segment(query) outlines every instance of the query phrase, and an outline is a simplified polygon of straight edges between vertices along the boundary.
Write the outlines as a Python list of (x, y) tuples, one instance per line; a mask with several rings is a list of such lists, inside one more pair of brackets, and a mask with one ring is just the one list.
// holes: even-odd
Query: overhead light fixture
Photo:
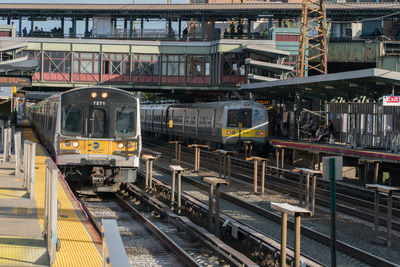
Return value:
[(385, 82), (379, 81), (378, 82), (377, 80), (376, 85), (385, 85)]
[(325, 88), (328, 89), (334, 89), (334, 87), (330, 85), (326, 85)]
[(303, 89), (307, 91), (312, 91), (312, 88), (306, 87)]
[(358, 84), (353, 83), (349, 83), (349, 87), (358, 87)]

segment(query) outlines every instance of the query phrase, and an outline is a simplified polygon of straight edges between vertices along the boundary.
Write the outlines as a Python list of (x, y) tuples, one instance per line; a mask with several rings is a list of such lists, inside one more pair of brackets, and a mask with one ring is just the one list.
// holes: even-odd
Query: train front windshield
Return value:
[(78, 106), (65, 106), (67, 107), (63, 107), (62, 114), (62, 133), (65, 135), (70, 135), (74, 136), (79, 135), (81, 134), (82, 126), (82, 108)]
[(116, 136), (119, 137), (132, 137), (136, 135), (136, 109), (131, 107), (121, 107), (116, 109)]
[(227, 121), (228, 125), (226, 126), (231, 127), (238, 127), (240, 122), (241, 124), (242, 122), (242, 127), (245, 128), (251, 128), (252, 122), (252, 116), (251, 109), (242, 109), (238, 110), (229, 110), (228, 113), (228, 119)]

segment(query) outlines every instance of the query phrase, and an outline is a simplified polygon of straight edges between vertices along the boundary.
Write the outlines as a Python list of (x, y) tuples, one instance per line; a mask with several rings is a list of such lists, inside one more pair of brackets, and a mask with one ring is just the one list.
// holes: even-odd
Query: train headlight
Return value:
[(126, 145), (126, 147), (129, 148), (127, 149), (132, 148), (132, 143), (131, 142), (127, 142)]
[(71, 146), (71, 142), (69, 141), (65, 141), (65, 143), (64, 143), (66, 147), (67, 147)]
[(104, 99), (108, 97), (108, 93), (107, 92), (103, 92), (101, 96), (103, 97), (101, 98), (105, 98)]
[(78, 141), (74, 141), (72, 144), (72, 145), (74, 148), (78, 148), (79, 146), (79, 142)]
[(92, 98), (96, 98), (97, 96), (97, 92), (92, 92), (91, 95)]
[(256, 134), (257, 135), (261, 134), (257, 131)]
[(227, 134), (230, 135), (231, 133), (231, 131), (227, 131)]
[(119, 149), (123, 149), (124, 148), (124, 144), (122, 143), (118, 143), (117, 146)]
[(261, 130), (260, 135), (262, 135), (263, 137), (264, 133), (263, 130), (262, 132)]

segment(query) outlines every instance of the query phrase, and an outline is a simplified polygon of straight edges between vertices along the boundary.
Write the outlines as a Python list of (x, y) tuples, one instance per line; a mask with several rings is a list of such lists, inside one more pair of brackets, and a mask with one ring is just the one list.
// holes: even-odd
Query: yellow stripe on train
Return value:
[(230, 129), (222, 129), (222, 136), (225, 137), (239, 137), (239, 135), (240, 133), (240, 137), (250, 137), (255, 138), (260, 137), (258, 138), (263, 138), (267, 137), (268, 132), (264, 130), (258, 129), (242, 129), (239, 133), (239, 129), (237, 128), (232, 128)]
[(136, 151), (137, 147), (136, 142), (130, 141), (122, 141), (100, 140), (85, 140), (79, 139), (81, 140), (62, 140), (60, 146), (61, 150), (61, 154), (66, 154), (73, 151), (79, 151), (79, 154), (88, 154), (103, 155), (116, 154), (119, 152), (132, 152)]

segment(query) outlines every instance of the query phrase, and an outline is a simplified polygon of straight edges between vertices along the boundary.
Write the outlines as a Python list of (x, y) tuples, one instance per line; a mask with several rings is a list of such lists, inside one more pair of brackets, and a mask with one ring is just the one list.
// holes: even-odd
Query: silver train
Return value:
[(165, 104), (141, 105), (141, 127), (143, 132), (150, 133), (157, 137), (164, 135), (189, 142), (193, 142), (207, 144), (214, 148), (235, 148), (244, 141), (249, 141), (256, 145), (265, 145), (268, 135), (268, 115), (266, 107), (259, 103), (252, 101), (238, 101), (211, 102), (203, 103), (181, 104)]
[(115, 191), (121, 182), (134, 182), (136, 178), (136, 172), (139, 165), (139, 157), (141, 150), (141, 139), (139, 99), (131, 93), (119, 89), (102, 87), (89, 87), (69, 90), (52, 96), (30, 107), (28, 112), (28, 116), (37, 134), (63, 173), (67, 180), (89, 185), (96, 191)]

